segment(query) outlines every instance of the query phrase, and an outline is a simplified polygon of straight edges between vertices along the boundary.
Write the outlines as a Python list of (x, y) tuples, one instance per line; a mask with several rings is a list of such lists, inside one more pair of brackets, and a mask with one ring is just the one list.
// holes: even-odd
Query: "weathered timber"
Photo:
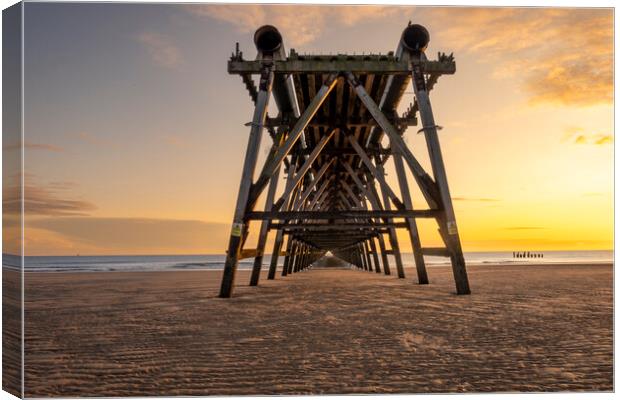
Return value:
[(268, 103), (273, 81), (273, 71), (269, 66), (263, 65), (258, 95), (245, 158), (239, 192), (236, 205), (231, 231), (219, 296), (225, 298), (230, 297), (232, 294), (239, 253), (243, 242), (242, 236), (246, 229), (244, 215), (248, 202), (252, 180), (258, 156), (260, 145), (263, 127), (268, 107)]
[[(275, 60), (273, 63), (275, 74), (291, 74), (326, 73), (346, 71), (356, 73), (396, 75), (410, 75), (412, 70), (409, 62), (400, 60), (364, 60), (362, 56), (348, 56), (352, 60), (332, 60), (328, 59), (310, 60), (289, 59), (285, 60)], [(258, 60), (246, 61), (229, 60), (228, 65), (228, 73), (233, 74), (245, 75), (248, 74), (259, 74), (262, 63)], [(425, 66), (425, 72), (436, 74), (454, 74), (456, 71), (456, 66), (454, 62), (426, 61)]]
[(259, 211), (249, 212), (245, 215), (247, 220), (259, 220), (263, 219), (276, 220), (284, 220), (307, 219), (315, 220), (320, 219), (332, 219), (336, 220), (358, 218), (436, 218), (437, 210), (346, 210), (338, 211), (265, 211), (261, 212)]
[[(276, 234), (267, 279), (275, 279), (279, 256), (284, 255), (283, 276), (305, 271), (319, 258), (329, 252), (361, 270), (390, 274), (388, 255), (393, 255), (399, 279), (405, 275), (397, 230), (406, 229), (412, 246), (419, 283), (429, 283), (424, 257), (440, 255), (450, 257), (458, 294), (470, 293), (466, 271), (443, 163), (428, 94), (440, 76), (456, 72), (454, 57), (440, 53), (436, 62), (426, 59), (424, 52), (429, 40), (428, 32), (421, 25), (411, 24), (404, 29), (395, 53), (384, 55), (301, 55), (292, 50), (286, 55), (281, 34), (272, 26), (261, 27), (254, 37), (258, 54), (254, 61), (244, 61), (241, 52), (234, 53), (228, 65), (229, 73), (240, 75), (255, 106), (255, 116), (250, 124), (250, 135), (235, 212), (220, 295), (227, 298), (232, 291), (236, 263), (240, 257), (255, 256), (250, 285), (258, 284), (267, 235), (270, 231)], [(432, 176), (423, 168), (403, 139), (405, 131), (421, 122), (432, 169)], [(423, 247), (417, 225), (419, 217), (436, 221), (445, 247)], [(260, 135), (264, 129), (268, 132), (274, 143), (253, 182)], [(427, 204), (418, 210), (414, 208), (405, 167), (409, 169)], [(256, 249), (244, 249), (251, 221), (260, 221)], [(404, 113), (397, 112), (401, 100), (411, 94), (405, 90), (413, 85), (415, 96)], [(271, 93), (279, 110), (276, 117), (268, 117), (266, 109)], [(398, 184), (397, 191), (385, 174), (392, 161)], [(257, 208), (258, 196), (265, 196), (265, 207)], [(276, 176), (283, 164), (286, 181)], [(252, 77), (259, 74), (261, 79), (255, 84)], [(389, 240), (389, 249), (385, 242), (384, 234)]]

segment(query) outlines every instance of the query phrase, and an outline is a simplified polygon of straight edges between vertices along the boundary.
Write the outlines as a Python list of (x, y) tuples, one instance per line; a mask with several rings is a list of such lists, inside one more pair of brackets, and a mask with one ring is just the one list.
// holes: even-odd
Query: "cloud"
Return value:
[(145, 46), (148, 53), (153, 61), (160, 66), (173, 69), (178, 67), (183, 64), (183, 58), (180, 50), (174, 44), (168, 36), (159, 33), (149, 32), (144, 32), (138, 36), (137, 40)]
[(197, 16), (212, 18), (232, 24), (241, 32), (250, 32), (265, 24), (275, 25), (283, 33), (288, 47), (293, 47), (310, 43), (316, 40), (330, 27), (351, 26), (365, 20), (376, 20), (395, 15), (400, 12), (398, 7), (368, 6), (322, 6), (288, 5), (198, 5), (193, 4), (185, 7), (189, 12)]
[(77, 139), (83, 142), (97, 146), (104, 147), (111, 147), (115, 148), (119, 147), (117, 144), (106, 138), (103, 138), (89, 132), (82, 131), (75, 134), (67, 135), (73, 138)]
[[(146, 218), (105, 218), (83, 217), (58, 217), (40, 219), (31, 221), (28, 226), (35, 229), (31, 236), (26, 236), (26, 240), (41, 245), (33, 250), (40, 254), (60, 253), (101, 254), (173, 254), (184, 253), (203, 254), (207, 252), (223, 253), (230, 229), (229, 224), (212, 223), (195, 220), (160, 219)], [(60, 248), (54, 248), (45, 244), (52, 243)]]
[[(46, 184), (36, 182), (36, 180), (31, 174), (25, 174), (23, 191), (24, 199), (24, 211), (27, 216), (71, 216), (88, 215), (88, 212), (95, 210), (96, 206), (90, 202), (72, 198), (67, 198), (68, 192), (75, 184), (68, 182), (54, 182)], [(21, 213), (21, 195), (18, 175), (14, 176), (11, 181), (3, 185), (3, 213), (15, 215)]]
[[(587, 106), (599, 104), (611, 104), (613, 100), (613, 9), (529, 8), (448, 8), (428, 8), (420, 10), (420, 21), (429, 18), (438, 22), (442, 29), (433, 33), (456, 50), (475, 54), (482, 62), (495, 65), (495, 75), (520, 79), (524, 92), (528, 95), (530, 104), (540, 104), (545, 103), (580, 106)], [(451, 21), (445, 29), (443, 21)]]
[[(428, 21), (427, 25), (438, 27), (430, 33), (452, 50), (473, 54), (482, 62), (493, 66), (495, 76), (518, 80), (531, 105), (554, 104), (574, 106), (587, 106), (613, 103), (613, 9), (545, 8), (415, 7), (416, 21)], [(192, 5), (185, 6), (193, 15), (215, 19), (232, 24), (241, 32), (251, 32), (259, 26), (267, 23), (275, 25), (281, 30), (287, 42), (287, 47), (294, 47), (311, 43), (332, 30), (369, 20), (382, 20), (388, 23), (403, 13), (404, 8), (396, 6), (313, 6), (291, 5)], [(406, 7), (408, 12), (414, 8)]]
[(562, 142), (568, 142), (581, 145), (609, 145), (613, 143), (613, 136), (609, 134), (594, 133), (586, 133), (584, 128), (571, 126), (565, 129), (565, 133), (562, 139)]
[[(25, 140), (23, 146), (26, 150), (41, 150), (55, 152), (64, 152), (63, 148), (55, 145), (42, 143), (36, 143)], [(15, 143), (3, 147), (3, 150), (16, 150), (21, 148), (21, 145), (19, 143)]]

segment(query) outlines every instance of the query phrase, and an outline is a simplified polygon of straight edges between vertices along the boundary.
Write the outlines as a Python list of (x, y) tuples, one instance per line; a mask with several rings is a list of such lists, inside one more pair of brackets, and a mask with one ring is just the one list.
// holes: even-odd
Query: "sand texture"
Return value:
[(26, 274), (26, 339), (25, 376), (26, 396), (230, 395), (245, 394), (399, 393), (519, 391), (612, 391), (613, 266), (475, 266), (469, 268), (472, 296), (455, 296), (450, 267), (429, 267), (430, 285), (414, 285), (415, 272), (409, 269), (407, 280), (368, 272), (337, 269), (315, 269), (272, 281), (262, 279), (259, 287), (247, 287), (248, 273), (239, 271), (234, 299), (217, 299), (221, 272), (210, 271)]
[(22, 361), (22, 329), (21, 325), (22, 319), (22, 300), (21, 295), (22, 291), (21, 272), (8, 269), (3, 269), (2, 274), (2, 385), (2, 389), (18, 397), (21, 397), (22, 385), (21, 367)]

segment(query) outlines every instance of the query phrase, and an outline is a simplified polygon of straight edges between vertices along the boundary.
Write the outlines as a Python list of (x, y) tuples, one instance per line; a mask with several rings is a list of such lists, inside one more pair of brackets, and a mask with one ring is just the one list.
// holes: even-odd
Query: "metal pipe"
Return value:
[(278, 30), (274, 26), (270, 25), (265, 25), (256, 30), (254, 37), (254, 42), (258, 50), (269, 54), (281, 51), (283, 52), (283, 44), (282, 37)]
[[(410, 52), (423, 52), (427, 47), (430, 40), (430, 35), (427, 29), (421, 25), (417, 24), (410, 24), (402, 32), (395, 54), (396, 59), (401, 60), (409, 57)], [(400, 102), (405, 91), (410, 83), (411, 75), (391, 75), (388, 79), (383, 93), (380, 99), (379, 108), (385, 113), (389, 114), (395, 112), (396, 108)], [(382, 136), (380, 127), (375, 127), (369, 136), (366, 145), (380, 141)]]
[(401, 38), (401, 43), (408, 51), (413, 52), (424, 52), (426, 49), (430, 40), (430, 35), (428, 31), (424, 26), (417, 24), (413, 24), (407, 26), (403, 32)]
[[(284, 117), (291, 116), (298, 118), (300, 114), (297, 98), (296, 97), (292, 75), (275, 74), (272, 92), (278, 108)], [(254, 42), (258, 51), (258, 58), (270, 57), (275, 60), (286, 60), (286, 53), (282, 37), (279, 31), (273, 25), (264, 25), (255, 31)], [(305, 149), (305, 140), (302, 140), (302, 144)]]
[[(300, 111), (297, 98), (292, 74), (287, 75), (281, 74), (275, 74), (274, 78), (272, 91), (274, 99), (283, 119), (296, 119), (300, 117)], [(282, 36), (276, 27), (269, 25), (264, 25), (256, 30), (254, 37), (254, 42), (258, 51), (257, 59), (261, 59), (266, 56), (270, 57), (274, 60), (286, 60), (286, 52)], [(304, 132), (302, 131), (297, 145), (303, 149), (307, 149), (307, 143)], [(309, 176), (313, 177), (312, 172)]]

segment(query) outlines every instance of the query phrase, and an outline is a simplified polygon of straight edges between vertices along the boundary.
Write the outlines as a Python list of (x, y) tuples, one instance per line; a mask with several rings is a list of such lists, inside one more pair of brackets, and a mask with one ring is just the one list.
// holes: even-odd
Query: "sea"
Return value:
[[(60, 273), (64, 272), (141, 271), (215, 270), (220, 270), (224, 268), (225, 255), (154, 255), (140, 256), (136, 255), (123, 256), (24, 256), (24, 272), (39, 272)], [(504, 265), (549, 264), (564, 263), (613, 263), (613, 250), (597, 250), (595, 251), (540, 251), (531, 253), (540, 254), (544, 257), (532, 258), (515, 258), (513, 252), (464, 252), (467, 265), (499, 264)], [(18, 256), (3, 254), (2, 260), (4, 268), (19, 270), (21, 262)], [(449, 259), (442, 257), (425, 256), (425, 260), (428, 267), (449, 265)], [(404, 267), (414, 267), (413, 255), (409, 253), (402, 253)], [(239, 262), (238, 269), (251, 269), (253, 265), (253, 259), (244, 259)], [(268, 268), (272, 256), (267, 254), (263, 260), (263, 267)], [(279, 257), (278, 267), (283, 264), (283, 257)], [(395, 265), (393, 257), (389, 256), (391, 265)]]

